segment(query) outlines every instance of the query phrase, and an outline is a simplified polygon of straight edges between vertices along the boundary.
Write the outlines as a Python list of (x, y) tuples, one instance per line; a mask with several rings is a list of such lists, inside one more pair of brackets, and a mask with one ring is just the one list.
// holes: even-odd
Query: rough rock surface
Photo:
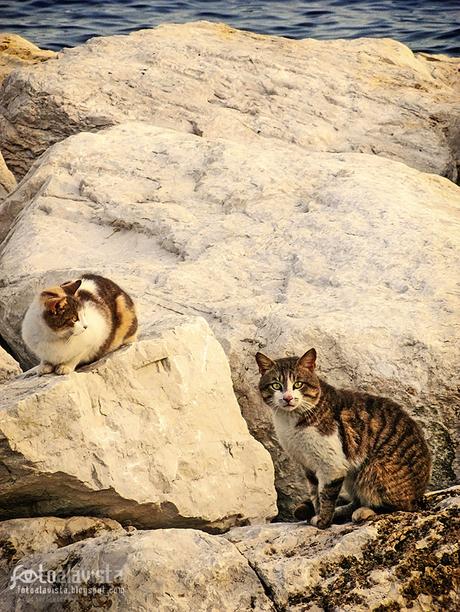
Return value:
[(233, 393), (228, 363), (223, 351), (202, 318), (182, 319), (181, 324), (157, 327), (156, 336), (122, 349), (96, 364), (64, 377), (54, 375), (12, 381), (3, 386), (0, 401), (0, 517), (85, 514), (112, 518), (138, 527), (187, 526), (216, 530), (267, 519), (276, 514), (273, 466), (268, 453), (249, 433)]
[(439, 504), (433, 503), (433, 509), (413, 514), (399, 513), (377, 517), (361, 527), (348, 524), (321, 531), (309, 525), (276, 524), (231, 530), (226, 537), (237, 546), (262, 581), (278, 609), (293, 612), (318, 612), (322, 610), (353, 612), (410, 610), (416, 612), (458, 610), (460, 603), (460, 575), (458, 571), (460, 558), (459, 532), (460, 528), (460, 487), (452, 491), (439, 493)]
[(39, 553), (48, 553), (76, 542), (101, 535), (105, 533), (114, 531), (126, 533), (120, 524), (111, 519), (103, 519), (80, 516), (67, 518), (46, 517), (23, 519), (14, 519), (0, 522), (0, 591), (7, 587), (11, 569), (21, 561), (23, 557)]
[(1, 384), (20, 374), (22, 371), (19, 365), (15, 359), (0, 346), (0, 384)]
[(388, 39), (362, 39), (343, 41), (293, 40), (242, 32), (223, 25), (199, 22), (185, 25), (166, 25), (125, 36), (93, 39), (81, 47), (60, 52), (57, 60), (17, 72), (7, 80), (0, 98), (1, 127), (4, 133), (1, 144), (7, 163), (19, 177), (24, 175), (33, 161), (51, 144), (71, 134), (136, 119), (208, 137), (227, 137), (242, 143), (264, 140), (266, 147), (279, 140), (311, 151), (371, 153), (405, 162), (410, 166), (456, 179), (460, 128), (458, 120), (458, 90), (454, 82), (457, 66), (444, 63), (442, 71), (423, 58), (419, 60), (404, 44)]
[[(54, 571), (58, 577), (69, 575), (68, 582), (74, 579), (74, 584), (79, 584), (81, 592), (77, 594), (44, 594), (33, 596), (19, 591), (19, 580), (15, 589), (6, 589), (0, 596), (5, 610), (57, 612), (63, 610), (99, 610), (147, 612), (155, 610), (163, 612), (215, 611), (221, 612), (270, 611), (274, 608), (256, 574), (234, 545), (223, 538), (188, 529), (162, 529), (154, 531), (135, 532), (125, 535), (114, 533), (70, 545), (53, 552), (22, 558), (23, 570), (42, 571), (43, 576)], [(100, 593), (88, 594), (84, 588), (99, 589)], [(86, 576), (80, 583), (79, 576)]]
[(423, 423), (435, 455), (433, 482), (438, 485), (453, 483), (452, 464), (456, 438), (459, 322), (455, 294), (458, 277), (458, 222), (459, 188), (446, 179), (426, 174), (376, 156), (349, 154), (312, 154), (280, 145), (265, 146), (206, 139), (133, 122), (94, 134), (76, 135), (50, 149), (0, 209), (4, 227), (15, 221), (0, 253), (3, 283), (0, 287), (0, 332), (25, 363), (32, 364), (19, 338), (20, 321), (36, 288), (92, 270), (117, 279), (138, 301), (141, 327), (147, 333), (166, 317), (197, 313), (205, 316), (229, 356), (236, 394), (252, 432), (271, 451), (277, 471), (279, 504), (283, 510), (306, 495), (303, 473), (287, 459), (274, 440), (269, 412), (260, 402), (256, 388), (258, 378), (254, 355), (260, 349), (271, 355), (297, 354), (315, 345), (318, 351), (320, 373), (331, 383), (389, 396), (400, 402)]
[(14, 176), (7, 166), (0, 151), (0, 201), (4, 199), (11, 191), (13, 191), (17, 184), (16, 180)]
[[(9, 73), (15, 69), (38, 63), (57, 56), (55, 52), (46, 50), (42, 50), (30, 42), (19, 36), (14, 34), (2, 33), (0, 36), (0, 84)], [(0, 201), (16, 187), (16, 180), (14, 176), (7, 166), (0, 151)], [(2, 145), (0, 136), (0, 149)]]
[[(425, 511), (412, 514), (400, 513), (378, 517), (362, 526), (347, 524), (322, 531), (304, 524), (275, 524), (264, 526), (235, 528), (224, 536), (214, 536), (190, 529), (165, 529), (125, 533), (115, 524), (92, 525), (94, 519), (80, 518), (77, 526), (57, 524), (57, 518), (42, 519), (45, 538), (31, 536), (32, 524), (22, 520), (6, 540), (5, 556), (14, 548), (14, 559), (0, 568), (0, 584), (9, 586), (0, 593), (0, 610), (59, 612), (63, 610), (105, 610), (147, 612), (154, 610), (169, 612), (196, 610), (239, 612), (257, 611), (318, 612), (323, 609), (341, 612), (389, 611), (438, 612), (458, 609), (459, 520), (460, 488), (431, 495)], [(42, 593), (33, 595), (24, 591), (24, 587), (42, 587)], [(61, 592), (46, 593), (47, 587)], [(7, 531), (15, 521), (5, 524)], [(71, 586), (79, 591), (69, 594)], [(0, 523), (0, 543), (3, 531)]]
[(0, 82), (14, 70), (25, 67), (31, 64), (36, 64), (56, 57), (57, 53), (53, 51), (41, 49), (29, 41), (16, 34), (8, 33), (0, 33)]

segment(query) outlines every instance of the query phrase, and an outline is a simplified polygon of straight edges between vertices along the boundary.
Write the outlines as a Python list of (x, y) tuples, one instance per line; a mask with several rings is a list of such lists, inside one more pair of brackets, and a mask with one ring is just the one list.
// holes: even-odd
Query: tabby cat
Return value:
[(129, 295), (111, 280), (98, 275), (84, 274), (82, 278), (43, 290), (36, 297), (27, 311), (22, 324), (22, 332), (23, 340), (29, 348), (40, 360), (40, 364), (28, 372), (41, 375), (53, 372), (61, 375), (70, 374), (78, 365), (92, 362), (123, 345), (134, 341), (137, 333), (137, 319), (133, 302)]
[[(261, 376), (258, 388), (264, 401), (272, 410), (275, 430), (282, 447), (305, 468), (309, 492), (316, 513), (311, 522), (319, 528), (327, 528), (334, 519), (364, 520), (378, 511), (414, 510), (424, 493), (430, 477), (431, 465), (430, 451), (419, 426), (399, 405), (389, 399), (360, 392), (335, 388), (319, 378), (315, 372), (316, 360), (316, 349), (311, 349), (300, 358), (292, 357), (273, 360), (261, 353), (255, 354)], [(337, 499), (341, 490), (351, 502), (336, 508)]]

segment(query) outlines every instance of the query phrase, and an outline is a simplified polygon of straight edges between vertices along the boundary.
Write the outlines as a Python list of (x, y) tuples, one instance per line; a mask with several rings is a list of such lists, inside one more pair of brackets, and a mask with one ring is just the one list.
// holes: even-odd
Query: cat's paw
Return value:
[(314, 510), (313, 505), (310, 501), (306, 501), (297, 506), (294, 510), (294, 516), (297, 520), (302, 521), (308, 520), (312, 518), (314, 514)]
[(363, 522), (367, 520), (376, 514), (372, 509), (367, 507), (363, 506), (354, 511), (352, 515), (352, 521), (356, 523)]
[(40, 376), (46, 375), (52, 373), (54, 370), (54, 365), (47, 363), (40, 363), (36, 368), (36, 373), (39, 377)]
[(55, 370), (55, 373), (59, 375), (67, 375), (73, 372), (74, 371), (74, 367), (66, 365), (67, 364), (62, 364), (58, 366), (57, 366)]
[(328, 528), (331, 524), (333, 520), (328, 520), (323, 518), (318, 515), (316, 515), (310, 520), (310, 525), (317, 527), (319, 529), (324, 529)]

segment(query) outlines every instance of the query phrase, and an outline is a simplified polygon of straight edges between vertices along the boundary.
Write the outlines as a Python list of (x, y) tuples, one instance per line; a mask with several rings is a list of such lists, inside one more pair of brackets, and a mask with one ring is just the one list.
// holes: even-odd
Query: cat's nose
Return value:
[(292, 394), (290, 393), (285, 393), (283, 396), (284, 401), (289, 404), (293, 399), (294, 399)]
[(86, 325), (88, 324), (84, 324), (83, 327), (83, 329), (87, 329), (88, 326)]

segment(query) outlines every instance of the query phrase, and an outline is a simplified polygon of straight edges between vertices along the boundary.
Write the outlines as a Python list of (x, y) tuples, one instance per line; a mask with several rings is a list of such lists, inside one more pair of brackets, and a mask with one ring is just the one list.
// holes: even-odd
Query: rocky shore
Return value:
[[(458, 354), (459, 187), (460, 128), (458, 64), (450, 58), (417, 54), (393, 40), (296, 41), (237, 31), (226, 26), (202, 22), (95, 39), (57, 54), (43, 52), (17, 37), (0, 37), (0, 154), (0, 279), (0, 610), (249, 610), (330, 611), (454, 610), (459, 606), (458, 561), (459, 505)], [(423, 426), (434, 457), (431, 491), (421, 512), (379, 516), (363, 525), (336, 525), (324, 532), (304, 523), (293, 523), (292, 510), (306, 495), (304, 476), (278, 445), (267, 411), (258, 398), (255, 352), (262, 349), (275, 356), (300, 353), (315, 345), (321, 375), (334, 384), (388, 396), (402, 404)], [(35, 363), (20, 338), (20, 323), (37, 288), (74, 277), (88, 270), (113, 278), (136, 299), (142, 333), (139, 342), (69, 376), (17, 379), (18, 374)], [(33, 595), (20, 589), (41, 572), (55, 577), (50, 584), (60, 591)], [(88, 592), (64, 593), (59, 577), (76, 571)]]

